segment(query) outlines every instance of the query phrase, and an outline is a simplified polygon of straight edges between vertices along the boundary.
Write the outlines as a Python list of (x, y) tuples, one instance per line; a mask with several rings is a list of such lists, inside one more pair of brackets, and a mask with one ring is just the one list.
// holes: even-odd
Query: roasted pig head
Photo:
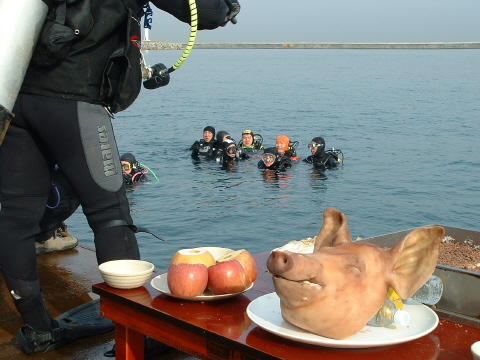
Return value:
[(275, 290), (279, 297), (282, 316), (285, 321), (316, 334), (335, 339), (343, 339), (360, 331), (384, 303), (388, 289), (392, 287), (402, 299), (410, 298), (428, 279), (434, 271), (438, 258), (439, 245), (444, 235), (444, 229), (439, 226), (428, 226), (415, 229), (389, 250), (364, 241), (352, 242), (345, 215), (336, 209), (325, 209), (323, 216), (323, 224), (315, 240), (314, 250), (312, 254), (299, 254), (286, 251), (273, 251), (267, 260), (267, 268), (272, 275)]

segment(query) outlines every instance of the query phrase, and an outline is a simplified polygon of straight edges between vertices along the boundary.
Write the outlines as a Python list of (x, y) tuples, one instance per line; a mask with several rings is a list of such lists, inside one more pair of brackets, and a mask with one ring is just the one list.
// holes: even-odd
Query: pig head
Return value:
[(438, 258), (439, 245), (444, 235), (444, 229), (439, 226), (428, 226), (415, 229), (389, 250), (364, 241), (352, 242), (345, 215), (336, 209), (325, 209), (323, 216), (323, 224), (315, 240), (314, 250), (313, 254), (300, 254), (284, 251), (273, 251), (267, 260), (267, 268), (272, 275), (275, 290), (279, 297), (282, 316), (285, 321), (316, 334), (335, 339), (342, 339), (355, 334), (363, 328), (384, 303), (388, 289), (392, 287), (402, 299), (410, 298), (428, 279), (434, 271)]

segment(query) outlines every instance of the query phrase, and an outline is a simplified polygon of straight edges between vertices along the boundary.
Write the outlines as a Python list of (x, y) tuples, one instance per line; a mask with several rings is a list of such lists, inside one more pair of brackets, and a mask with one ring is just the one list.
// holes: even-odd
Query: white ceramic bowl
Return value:
[(115, 288), (124, 289), (131, 289), (139, 287), (145, 284), (151, 276), (155, 266), (150, 262), (139, 260), (115, 260), (113, 261), (106, 262), (99, 265), (99, 269), (104, 280), (107, 284)]
[(480, 360), (480, 341), (478, 341), (473, 344), (472, 343), (471, 349), (474, 359), (475, 360)]

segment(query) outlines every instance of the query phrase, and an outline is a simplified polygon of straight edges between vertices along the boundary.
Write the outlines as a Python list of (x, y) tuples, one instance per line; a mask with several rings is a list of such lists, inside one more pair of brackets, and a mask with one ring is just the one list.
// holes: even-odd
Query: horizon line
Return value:
[[(333, 42), (227, 42), (214, 42), (210, 43), (196, 43), (194, 47), (208, 49), (220, 48), (227, 49), (243, 49), (247, 48), (260, 49), (353, 49), (444, 49), (480, 49), (480, 42), (360, 42), (351, 42), (347, 43)], [(185, 47), (187, 43), (178, 43), (162, 41), (148, 40), (143, 39), (142, 42), (142, 49), (149, 50), (181, 49)]]

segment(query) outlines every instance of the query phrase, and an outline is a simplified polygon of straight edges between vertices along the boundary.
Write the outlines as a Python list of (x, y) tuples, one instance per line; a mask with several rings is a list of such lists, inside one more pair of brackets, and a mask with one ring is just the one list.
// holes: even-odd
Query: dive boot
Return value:
[(25, 353), (30, 354), (37, 352), (47, 352), (67, 344), (77, 339), (105, 334), (114, 330), (114, 323), (110, 320), (100, 315), (100, 304), (99, 299), (89, 302), (64, 313), (55, 319), (59, 326), (46, 331), (40, 331), (34, 329), (28, 325), (22, 327), (16, 334), (16, 338)]
[(35, 330), (27, 325), (20, 328), (16, 335), (16, 338), (25, 354), (32, 354), (36, 352), (40, 352), (44, 353), (66, 344), (72, 341), (67, 333), (67, 330), (60, 328), (61, 327), (46, 331)]

